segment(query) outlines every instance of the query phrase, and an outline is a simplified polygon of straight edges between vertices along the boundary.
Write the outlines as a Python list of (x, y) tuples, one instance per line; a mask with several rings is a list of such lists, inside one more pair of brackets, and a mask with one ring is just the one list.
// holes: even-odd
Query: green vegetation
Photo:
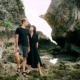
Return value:
[(10, 29), (8, 28), (13, 29), (13, 24), (9, 21), (5, 19), (5, 20), (0, 21), (0, 26), (2, 26), (6, 28), (6, 29)]
[(0, 80), (16, 80), (17, 78), (17, 76), (5, 76), (7, 77), (0, 75)]
[(23, 6), (24, 8), (22, 1), (21, 0), (17, 0), (17, 4), (20, 11), (23, 10)]

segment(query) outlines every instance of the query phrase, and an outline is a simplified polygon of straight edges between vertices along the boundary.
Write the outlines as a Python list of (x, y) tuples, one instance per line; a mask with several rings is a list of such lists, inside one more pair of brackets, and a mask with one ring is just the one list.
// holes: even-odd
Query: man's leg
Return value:
[(27, 52), (28, 48), (24, 46), (22, 47), (23, 51), (23, 63), (22, 61), (23, 68), (23, 75), (26, 76), (26, 67), (27, 59), (27, 55), (28, 53)]
[(23, 68), (23, 72), (26, 72), (25, 67), (26, 69), (26, 62), (27, 62), (25, 57), (23, 57), (23, 64), (22, 62)]
[(20, 72), (20, 61), (19, 56), (19, 52), (15, 52), (15, 56), (14, 54), (17, 65), (18, 72)]

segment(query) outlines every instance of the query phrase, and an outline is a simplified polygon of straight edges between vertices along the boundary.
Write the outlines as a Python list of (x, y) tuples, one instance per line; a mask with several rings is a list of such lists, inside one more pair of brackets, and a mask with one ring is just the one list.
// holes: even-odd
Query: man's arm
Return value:
[(18, 48), (18, 41), (19, 35), (17, 33), (15, 36), (15, 44), (17, 50)]

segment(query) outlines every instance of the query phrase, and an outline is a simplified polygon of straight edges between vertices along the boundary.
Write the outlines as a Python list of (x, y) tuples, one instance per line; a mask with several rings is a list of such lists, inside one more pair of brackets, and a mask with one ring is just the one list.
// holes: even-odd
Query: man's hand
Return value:
[(30, 47), (28, 47), (28, 54), (30, 51)]
[(15, 53), (18, 49), (19, 51), (18, 42), (19, 34), (16, 34), (15, 39), (15, 44), (16, 42), (14, 51)]
[(19, 47), (17, 45), (14, 50), (15, 53), (17, 50), (19, 50)]

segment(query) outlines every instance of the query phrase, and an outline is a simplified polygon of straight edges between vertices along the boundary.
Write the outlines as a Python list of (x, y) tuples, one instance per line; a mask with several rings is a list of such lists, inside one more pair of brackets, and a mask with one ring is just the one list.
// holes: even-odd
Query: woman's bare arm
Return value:
[(37, 41), (36, 46), (38, 49), (38, 43)]
[(29, 35), (28, 38), (28, 52), (30, 52), (30, 44)]

